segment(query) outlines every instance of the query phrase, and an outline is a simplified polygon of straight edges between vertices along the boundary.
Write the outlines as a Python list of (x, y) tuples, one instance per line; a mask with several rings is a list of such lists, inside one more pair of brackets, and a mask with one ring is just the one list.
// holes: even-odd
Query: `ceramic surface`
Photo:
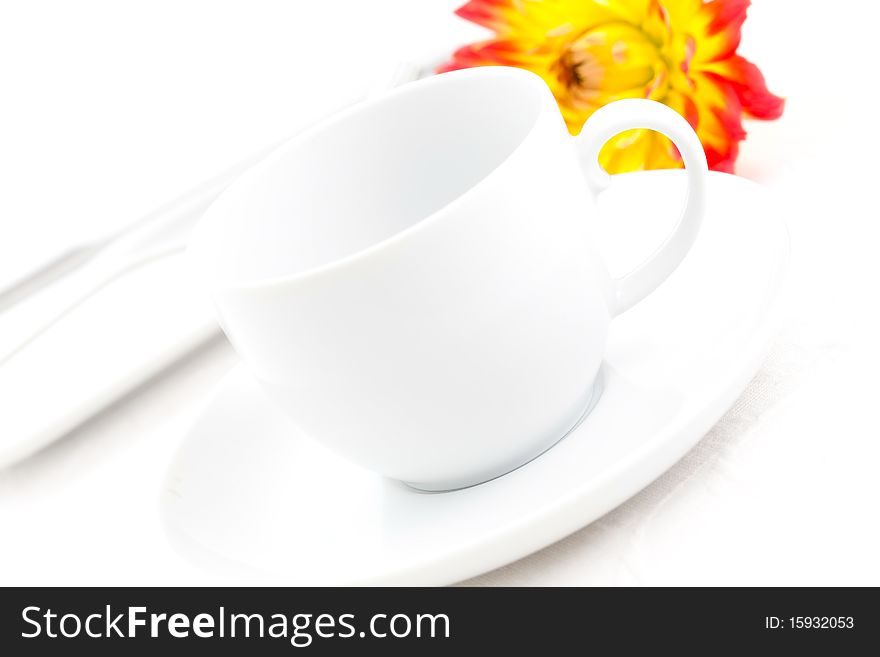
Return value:
[[(567, 433), (585, 412), (605, 349), (610, 319), (649, 294), (676, 268), (694, 241), (704, 211), (706, 163), (700, 142), (685, 120), (666, 106), (647, 100), (623, 100), (598, 110), (577, 138), (569, 136), (550, 90), (538, 76), (516, 68), (486, 67), (441, 75), (415, 82), (339, 114), (289, 142), (230, 186), (206, 213), (192, 237), (192, 256), (214, 300), (222, 328), (264, 389), (306, 433), (357, 464), (423, 489), (454, 489), (494, 478), (537, 456)], [(684, 206), (663, 209), (682, 220), (659, 249), (628, 275), (613, 281), (597, 253), (595, 197), (609, 181), (596, 158), (609, 137), (627, 129), (648, 127), (668, 134), (678, 145), (688, 167), (688, 192)], [(656, 220), (659, 210), (646, 205), (641, 212)]]
[[(758, 369), (775, 332), (788, 251), (787, 231), (772, 203), (755, 183), (722, 174), (709, 174), (707, 215), (703, 231), (682, 266), (648, 299), (614, 320), (602, 369), (603, 392), (592, 412), (563, 440), (521, 468), (487, 483), (452, 492), (426, 494), (358, 467), (298, 432), (243, 367), (230, 373), (173, 461), (161, 509), (172, 542), (186, 558), (209, 570), (250, 581), (286, 584), (448, 584), (500, 566), (554, 542), (599, 517), (653, 481), (693, 446), (729, 408)], [(599, 203), (603, 212), (616, 218), (601, 226), (608, 264), (624, 272), (650, 252), (670, 225), (654, 217), (678, 207), (686, 186), (682, 171), (619, 175)], [(345, 413), (347, 398), (339, 398), (338, 412)], [(358, 439), (356, 416), (350, 440)]]

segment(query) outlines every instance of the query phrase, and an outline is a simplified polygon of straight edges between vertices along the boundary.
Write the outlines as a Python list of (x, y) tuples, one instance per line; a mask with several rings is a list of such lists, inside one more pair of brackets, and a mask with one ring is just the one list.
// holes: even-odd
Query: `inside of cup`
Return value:
[(474, 70), (443, 74), (443, 78), (414, 83), (354, 111), (345, 112), (282, 147), (232, 185), (213, 206), (197, 231), (200, 255), (216, 280), (234, 283), (252, 283), (302, 273), (364, 250), (418, 223), (469, 190), (502, 163), (525, 138), (540, 112), (539, 96), (524, 72), (479, 74)]

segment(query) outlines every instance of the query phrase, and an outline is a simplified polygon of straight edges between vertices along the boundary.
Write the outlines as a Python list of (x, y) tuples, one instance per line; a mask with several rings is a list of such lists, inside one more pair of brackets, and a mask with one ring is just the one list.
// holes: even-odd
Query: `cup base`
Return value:
[(437, 493), (450, 492), (476, 486), (496, 479), (512, 472), (535, 460), (558, 444), (576, 429), (592, 411), (596, 406), (604, 390), (604, 370), (601, 366), (587, 395), (587, 402), (583, 411), (573, 425), (557, 439), (512, 467), (507, 467), (500, 471), (474, 479), (451, 480), (439, 482), (402, 482), (407, 486), (420, 492), (429, 493)]

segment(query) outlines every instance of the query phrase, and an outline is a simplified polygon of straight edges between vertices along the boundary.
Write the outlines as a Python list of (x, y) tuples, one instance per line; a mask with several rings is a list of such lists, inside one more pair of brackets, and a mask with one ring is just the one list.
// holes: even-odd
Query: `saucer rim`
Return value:
[[(757, 321), (740, 348), (740, 355), (718, 380), (724, 380), (707, 396), (690, 396), (688, 410), (682, 409), (644, 443), (629, 451), (600, 474), (570, 489), (548, 505), (508, 522), (491, 533), (458, 542), (454, 547), (438, 551), (430, 548), (406, 563), (362, 576), (335, 581), (333, 585), (444, 585), (461, 581), (506, 565), (546, 547), (587, 526), (647, 487), (690, 451), (734, 404), (765, 361), (785, 315), (791, 243), (783, 212), (773, 211), (777, 203), (771, 191), (753, 181), (729, 174), (710, 172), (710, 177), (723, 177), (749, 186), (767, 202), (767, 212), (762, 212), (767, 240), (775, 242), (775, 267), (768, 275)], [(195, 544), (186, 547), (218, 558), (225, 564), (234, 565), (248, 580), (270, 578), (275, 583), (298, 583), (291, 572), (271, 572), (231, 559), (189, 537)], [(191, 428), (192, 433), (228, 387), (242, 376), (254, 379), (244, 363), (239, 363), (219, 381)], [(476, 486), (490, 486), (503, 475)], [(174, 533), (187, 533), (183, 527), (175, 526)], [(569, 437), (577, 432), (580, 422), (565, 437)], [(595, 496), (598, 490), (614, 492)], [(433, 495), (445, 492), (417, 491)], [(646, 175), (650, 171), (623, 175)]]

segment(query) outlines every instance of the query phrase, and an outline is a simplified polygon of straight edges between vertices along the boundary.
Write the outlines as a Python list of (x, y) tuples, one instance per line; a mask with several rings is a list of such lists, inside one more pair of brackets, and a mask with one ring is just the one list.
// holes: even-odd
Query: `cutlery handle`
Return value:
[[(0, 316), (0, 366), (82, 303), (122, 274), (160, 258), (184, 249), (194, 224), (207, 208), (231, 182), (286, 141), (288, 137), (263, 150), (121, 230), (89, 244), (84, 263), (26, 297)], [(421, 69), (410, 62), (400, 61), (369, 95), (376, 95), (415, 79), (420, 75)], [(1, 303), (6, 292), (0, 292)]]
[(119, 258), (127, 258), (133, 261), (150, 260), (157, 254), (174, 252), (184, 248), (190, 232), (197, 220), (226, 187), (243, 173), (276, 149), (286, 138), (264, 149), (202, 184), (107, 238), (100, 255), (112, 255)]
[[(280, 145), (282, 140), (239, 163), (203, 184), (122, 228), (101, 236), (89, 238), (56, 253), (23, 275), (6, 282), (0, 282), (0, 316), (30, 296), (41, 294), (45, 288), (55, 285), (57, 281), (75, 274), (77, 269), (87, 266), (98, 256), (110, 251), (120, 256), (126, 252), (131, 259), (149, 260), (151, 255), (159, 250), (167, 251), (183, 247), (190, 230), (199, 216), (222, 191), (237, 177)], [(145, 257), (139, 257), (142, 252)]]
[(277, 147), (273, 145), (171, 202), (112, 236), (105, 238), (103, 248), (99, 248), (87, 261), (42, 289), (19, 301), (12, 309), (0, 316), (0, 366), (82, 303), (124, 273), (184, 249), (191, 228), (207, 208), (233, 180)]
[[(144, 217), (109, 233), (88, 238), (55, 253), (29, 270), (8, 280), (0, 280), (0, 314), (29, 296), (39, 292), (106, 250), (121, 252), (145, 249), (152, 253), (172, 242), (176, 245), (181, 245), (200, 213), (238, 176), (286, 141), (287, 137), (243, 161), (183, 196), (176, 199)], [(385, 74), (374, 84), (368, 96), (374, 96), (421, 77), (434, 67), (421, 66), (403, 59), (385, 70)], [(182, 215), (185, 226), (176, 226)], [(349, 103), (334, 108), (340, 109)]]
[(21, 300), (11, 309), (0, 317), (0, 366), (101, 289), (126, 272), (184, 249), (190, 231), (195, 222), (219, 194), (238, 176), (273, 150), (275, 146), (248, 159), (103, 241), (106, 245), (97, 250), (87, 261), (42, 289)]
[(157, 251), (145, 254), (136, 260), (125, 260), (110, 256), (99, 256), (60, 279), (49, 287), (19, 302), (12, 312), (6, 313), (0, 322), (0, 367), (73, 310), (122, 274), (166, 255), (172, 251)]
[(52, 283), (80, 267), (95, 257), (102, 247), (100, 242), (83, 241), (54, 253), (40, 264), (11, 279), (0, 281), (0, 319), (5, 311), (29, 296), (35, 294)]

